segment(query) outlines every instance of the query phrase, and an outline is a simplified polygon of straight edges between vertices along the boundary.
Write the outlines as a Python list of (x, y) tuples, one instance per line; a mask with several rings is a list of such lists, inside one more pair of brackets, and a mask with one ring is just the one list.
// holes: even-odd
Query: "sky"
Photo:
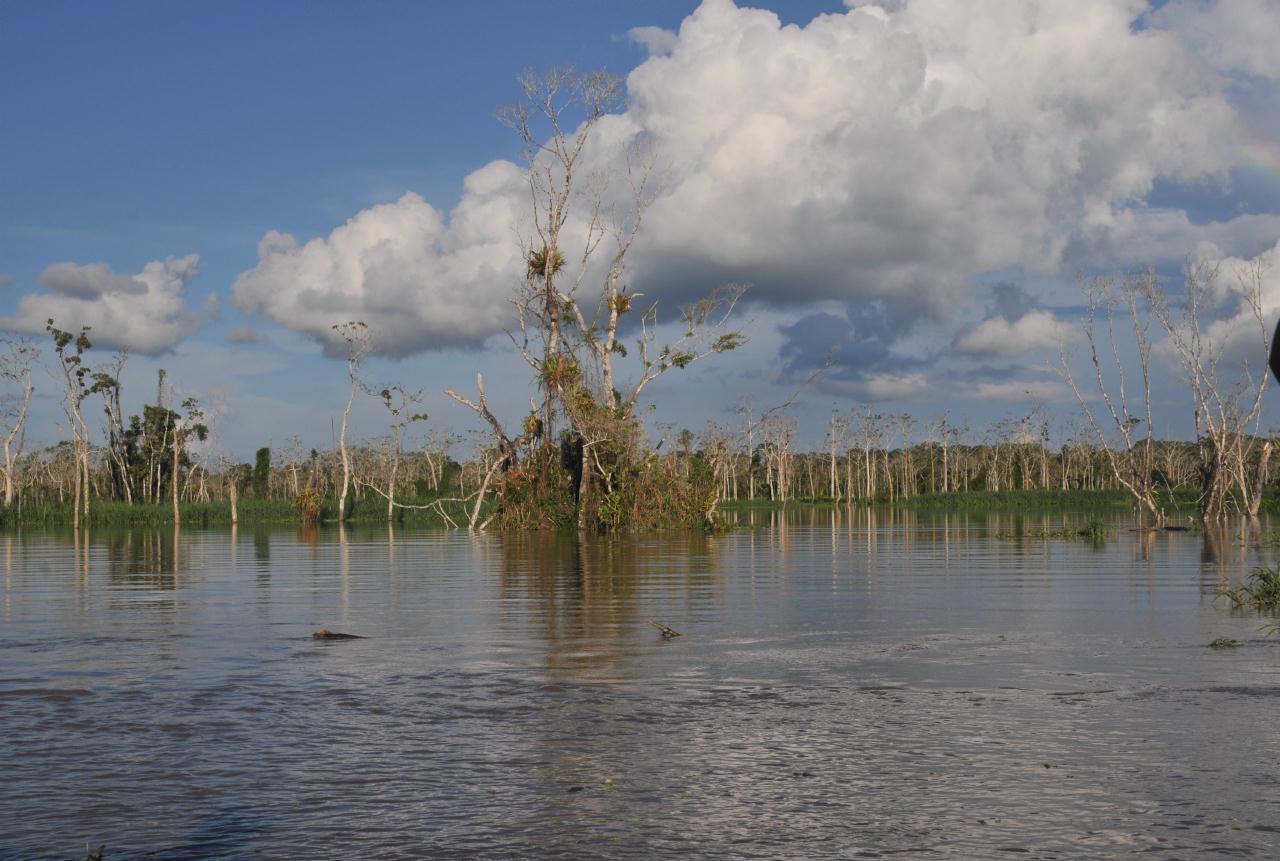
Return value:
[[(297, 435), (305, 446), (328, 447), (347, 391), (332, 324), (365, 320), (380, 352), (364, 369), (369, 383), (422, 388), (431, 428), (462, 433), (478, 427), (442, 390), (472, 392), (482, 371), (494, 409), (511, 422), (528, 409), (530, 375), (506, 337), (530, 219), (519, 141), (494, 115), (518, 97), (521, 71), (556, 64), (608, 69), (626, 80), (626, 105), (601, 121), (583, 159), (606, 199), (618, 201), (628, 151), (652, 156), (658, 190), (628, 261), (627, 282), (670, 321), (683, 305), (728, 282), (750, 285), (738, 319), (751, 340), (739, 351), (670, 374), (651, 387), (650, 428), (735, 424), (734, 408), (749, 397), (761, 408), (784, 401), (813, 370), (831, 363), (794, 404), (802, 445), (820, 445), (828, 414), (864, 403), (929, 419), (947, 412), (977, 428), (1043, 403), (1063, 434), (1079, 411), (1056, 366), (1064, 345), (1080, 374), (1081, 278), (1154, 269), (1173, 292), (1189, 255), (1223, 261), (1213, 314), (1229, 360), (1260, 362), (1261, 341), (1242, 313), (1235, 272), (1260, 262), (1267, 324), (1280, 316), (1280, 21), (1280, 0), (1101, 0), (806, 2), (557, 3), (0, 3), (0, 329), (43, 342), (48, 317), (64, 328), (92, 326), (91, 365), (126, 347), (125, 410), (140, 411), (163, 367), (181, 396), (197, 396), (211, 416), (217, 445), (239, 458)], [(1191, 404), (1164, 345), (1157, 344), (1156, 424), (1169, 435), (1189, 434)], [(65, 436), (54, 379), (40, 372), (29, 436), (49, 443)], [(356, 435), (385, 434), (385, 412), (373, 398), (355, 409)], [(1273, 393), (1265, 420), (1280, 418)]]

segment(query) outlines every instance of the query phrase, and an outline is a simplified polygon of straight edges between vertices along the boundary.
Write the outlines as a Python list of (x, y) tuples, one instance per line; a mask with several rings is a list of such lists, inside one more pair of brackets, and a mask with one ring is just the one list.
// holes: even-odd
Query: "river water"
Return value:
[[(1266, 532), (1132, 534), (1120, 518), (1106, 544), (1025, 536), (1025, 530), (1083, 521), (1085, 514), (946, 514), (802, 508), (717, 536), (670, 536), (607, 541), (379, 529), (300, 533), (295, 530), (146, 532), (0, 535), (0, 859), (74, 859), (100, 844), (115, 859), (654, 858), (1098, 857), (1197, 858), (1215, 855), (1275, 857), (1280, 849), (1280, 642), (1257, 614), (1232, 613), (1214, 594), (1278, 555)], [(310, 636), (320, 626), (367, 639), (321, 643)], [(1241, 642), (1234, 650), (1207, 647), (1221, 635)], [(651, 617), (683, 634), (664, 640)]]

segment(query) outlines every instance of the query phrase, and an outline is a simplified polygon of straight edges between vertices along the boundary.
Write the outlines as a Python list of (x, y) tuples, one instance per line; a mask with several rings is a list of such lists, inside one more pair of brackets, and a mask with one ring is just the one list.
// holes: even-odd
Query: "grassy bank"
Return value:
[[(92, 527), (147, 527), (173, 524), (172, 504), (128, 504), (116, 501), (93, 501), (86, 524)], [(18, 505), (0, 514), (0, 527), (65, 527), (74, 522), (71, 503)], [(238, 503), (238, 523), (245, 525), (296, 525), (300, 520), (291, 501), (246, 499)], [(180, 504), (182, 524), (186, 526), (230, 526), (231, 509), (228, 501)], [(386, 502), (380, 499), (366, 499), (349, 506), (348, 523), (373, 525), (386, 522)], [(398, 524), (429, 526), (448, 525), (435, 510), (397, 509), (394, 520)], [(464, 525), (468, 514), (460, 503), (445, 503), (445, 509), (456, 522)], [(330, 500), (321, 509), (321, 523), (336, 523), (337, 504)], [(406, 504), (424, 505), (432, 500), (405, 500)]]
[[(1085, 491), (1081, 490), (1027, 490), (1023, 491), (972, 491), (955, 494), (927, 494), (896, 501), (897, 505), (921, 509), (947, 508), (951, 509), (1014, 510), (1026, 508), (1132, 508), (1137, 505), (1132, 495), (1122, 490)], [(1198, 496), (1195, 491), (1180, 491), (1157, 493), (1157, 503), (1170, 515), (1196, 510)]]
[[(912, 509), (983, 510), (1005, 511), (1035, 508), (1123, 508), (1135, 506), (1133, 497), (1125, 491), (1028, 490), (1024, 491), (972, 491), (942, 494), (923, 494), (904, 499), (877, 499), (873, 505), (890, 505)], [(1168, 514), (1194, 513), (1197, 505), (1196, 492), (1180, 490), (1159, 495), (1159, 501)], [(777, 510), (783, 508), (785, 503), (760, 498), (753, 500), (721, 501), (719, 509), (728, 512), (742, 512), (756, 510)], [(862, 505), (866, 503), (844, 501), (837, 503), (829, 499), (790, 499), (784, 507), (841, 505), (849, 504)], [(1267, 499), (1280, 511), (1280, 495), (1270, 494)]]
[[(978, 511), (1006, 511), (1055, 509), (1095, 510), (1136, 508), (1131, 495), (1121, 491), (1080, 491), (1032, 490), (992, 492), (982, 491), (942, 494), (922, 494), (907, 499), (877, 500), (874, 504), (921, 510)], [(160, 526), (173, 523), (171, 504), (149, 505), (107, 501), (93, 501), (87, 525), (98, 527)], [(28, 504), (0, 512), (0, 527), (63, 527), (72, 524), (71, 503), (51, 504)], [(239, 524), (292, 525), (299, 523), (296, 509), (291, 501), (245, 499), (238, 506)], [(761, 498), (720, 501), (719, 512), (738, 513), (865, 503), (823, 499), (792, 499), (785, 503)], [(231, 525), (229, 502), (220, 501), (205, 503), (185, 503), (181, 507), (183, 525), (212, 527)], [(386, 523), (386, 503), (380, 498), (367, 498), (351, 505), (347, 522), (356, 525), (373, 525)], [(1161, 493), (1158, 501), (1169, 517), (1195, 515), (1198, 495), (1192, 489)], [(432, 509), (397, 509), (394, 522), (406, 525), (433, 526), (449, 525)], [(445, 509), (458, 525), (465, 524), (470, 510), (460, 503), (446, 503)], [(1280, 491), (1268, 490), (1264, 496), (1262, 511), (1280, 514)], [(321, 510), (321, 523), (336, 523), (336, 501), (326, 500)], [(429, 499), (405, 500), (407, 504), (426, 505)], [(493, 503), (488, 501), (482, 519), (492, 514)]]

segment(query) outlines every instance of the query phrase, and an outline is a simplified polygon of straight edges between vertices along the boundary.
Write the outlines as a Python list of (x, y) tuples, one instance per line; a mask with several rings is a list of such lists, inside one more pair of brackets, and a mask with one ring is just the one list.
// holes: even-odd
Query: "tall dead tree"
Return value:
[[(1099, 277), (1080, 284), (1086, 303), (1082, 323), (1097, 392), (1106, 412), (1099, 412), (1081, 390), (1064, 349), (1060, 354), (1060, 369), (1076, 397), (1100, 450), (1104, 452), (1114, 478), (1160, 526), (1166, 518), (1156, 499), (1152, 472), (1155, 464), (1154, 431), (1152, 422), (1150, 308), (1147, 300), (1158, 287), (1155, 274), (1150, 271), (1119, 280)], [(1117, 309), (1128, 315), (1128, 337), (1118, 328)], [(1131, 345), (1137, 365), (1136, 377), (1125, 357), (1125, 347)]]
[[(1262, 397), (1270, 377), (1263, 358), (1267, 353), (1267, 332), (1263, 310), (1263, 265), (1256, 260), (1238, 270), (1233, 281), (1223, 282), (1221, 265), (1213, 260), (1189, 260), (1184, 270), (1184, 294), (1176, 311), (1167, 300), (1154, 275), (1143, 279), (1144, 294), (1157, 321), (1167, 333), (1185, 380), (1189, 383), (1195, 406), (1194, 420), (1202, 479), (1200, 510), (1202, 520), (1222, 517), (1232, 486), (1238, 491), (1247, 515), (1256, 519), (1261, 501), (1261, 493), (1274, 444), (1272, 440), (1258, 438)], [(1225, 295), (1236, 300), (1234, 320), (1218, 321), (1208, 318), (1212, 308), (1221, 303)], [(1245, 357), (1238, 364), (1224, 366), (1224, 353), (1233, 335), (1243, 341)], [(1249, 362), (1249, 354), (1257, 354), (1259, 361)]]
[[(562, 350), (562, 317), (585, 277), (589, 260), (604, 235), (595, 209), (587, 220), (579, 267), (567, 285), (560, 281), (567, 260), (564, 233), (578, 195), (578, 170), (585, 149), (599, 120), (622, 105), (622, 82), (604, 69), (580, 76), (572, 66), (554, 66), (543, 72), (528, 69), (518, 78), (524, 99), (499, 111), (499, 119), (515, 131), (522, 144), (532, 202), (534, 236), (526, 246), (526, 283), (516, 301), (526, 339), (523, 351), (541, 378), (543, 393), (542, 418), (545, 435), (554, 434), (554, 401), (557, 394), (557, 372)], [(536, 321), (535, 334), (542, 342), (541, 361), (533, 361), (527, 344), (528, 330), (524, 314)]]
[(422, 389), (411, 391), (397, 384), (382, 389), (377, 393), (390, 418), (390, 432), (388, 450), (389, 465), (386, 496), (387, 502), (387, 519), (389, 523), (393, 518), (396, 505), (395, 497), (402, 453), (403, 433), (413, 423), (427, 420), (427, 414), (414, 411), (423, 398)]
[(345, 521), (348, 515), (347, 500), (351, 484), (352, 469), (350, 453), (346, 441), (349, 417), (360, 387), (359, 369), (362, 362), (371, 352), (372, 345), (368, 327), (363, 321), (349, 321), (332, 327), (344, 341), (346, 348), (346, 363), (350, 386), (348, 399), (342, 414), (338, 441), (342, 468), (342, 478), (338, 506), (338, 520)]
[[(622, 104), (622, 82), (604, 70), (581, 75), (569, 67), (555, 67), (543, 72), (526, 72), (520, 79), (524, 99), (498, 116), (518, 134), (524, 149), (532, 208), (532, 235), (524, 240), (525, 277), (513, 299), (519, 328), (510, 337), (533, 372), (542, 398), (523, 425), (522, 441), (543, 441), (533, 475), (544, 483), (537, 493), (555, 492), (560, 480), (547, 478), (560, 460), (576, 481), (573, 493), (580, 531), (593, 521), (598, 490), (612, 497), (620, 463), (635, 460), (644, 439), (635, 408), (648, 385), (671, 368), (684, 368), (708, 356), (737, 348), (745, 339), (726, 325), (745, 288), (728, 286), (682, 308), (673, 341), (661, 338), (657, 307), (652, 303), (635, 324), (634, 378), (622, 386), (616, 360), (629, 354), (620, 333), (638, 295), (628, 289), (625, 266), (653, 194), (649, 181), (653, 159), (637, 149), (602, 154), (591, 163), (626, 165), (584, 176), (584, 165), (599, 123)], [(518, 450), (481, 398), (475, 403), (451, 391), (449, 396), (477, 411), (494, 430), (498, 448), (495, 468), (505, 472), (515, 466)], [(569, 433), (560, 452), (546, 444), (556, 439), (556, 420), (567, 419)], [(612, 237), (610, 259), (597, 259), (603, 242)], [(591, 295), (583, 295), (585, 283), (592, 283)]]
[(0, 355), (0, 379), (13, 389), (5, 393), (4, 400), (0, 402), (0, 416), (3, 420), (4, 480), (4, 505), (6, 509), (14, 502), (15, 490), (14, 474), (16, 462), (21, 458), (24, 445), (26, 424), (31, 397), (34, 391), (32, 372), (33, 366), (39, 355), (38, 349), (24, 338), (13, 340), (5, 339)]

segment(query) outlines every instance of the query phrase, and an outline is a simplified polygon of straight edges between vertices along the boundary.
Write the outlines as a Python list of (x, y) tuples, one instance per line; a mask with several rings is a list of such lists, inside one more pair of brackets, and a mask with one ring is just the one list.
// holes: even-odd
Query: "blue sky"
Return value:
[[(1171, 3), (1143, 18), (1141, 4), (1088, 0), (1071, 21), (1040, 13), (1042, 54), (1019, 54), (1013, 34), (1028, 30), (998, 6), (975, 5), (963, 14), (923, 0), (852, 12), (838, 2), (761, 3), (778, 18), (713, 0), (676, 36), (696, 2), (423, 4), (419, 3), (9, 3), (0, 14), (0, 281), (0, 310), (13, 330), (31, 329), (47, 305), (18, 306), (24, 297), (74, 289), (42, 275), (53, 264), (103, 264), (113, 274), (139, 277), (150, 262), (199, 255), (195, 278), (166, 271), (181, 312), (139, 308), (138, 327), (96, 333), (133, 345), (125, 405), (136, 410), (164, 366), (180, 389), (217, 407), (220, 443), (238, 454), (293, 433), (322, 446), (342, 399), (342, 365), (321, 355), (316, 324), (299, 323), (306, 298), (282, 271), (259, 269), (258, 244), (271, 231), (327, 241), (328, 262), (340, 259), (333, 231), (364, 212), (382, 231), (404, 230), (431, 207), (447, 226), (427, 239), (445, 262), (461, 241), (449, 218), (473, 172), (519, 156), (517, 141), (493, 114), (517, 96), (516, 76), (525, 67), (564, 63), (633, 75), (629, 122), (660, 138), (674, 177), (637, 249), (636, 286), (672, 305), (730, 279), (755, 284), (744, 315), (754, 339), (742, 356), (701, 367), (657, 389), (657, 419), (698, 429), (748, 394), (770, 404), (829, 352), (840, 361), (797, 409), (803, 425), (817, 427), (830, 409), (875, 400), (924, 416), (952, 408), (981, 421), (1026, 408), (1019, 386), (1069, 411), (1059, 380), (1045, 369), (1050, 334), (1072, 324), (1075, 274), (1155, 265), (1172, 277), (1181, 258), (1198, 249), (1245, 262), (1280, 244), (1279, 71), (1265, 44), (1276, 2)], [(369, 365), (370, 377), (424, 387), (435, 421), (462, 430), (472, 422), (439, 394), (445, 386), (467, 390), (477, 369), (486, 371), (495, 401), (517, 414), (528, 401), (523, 373), (498, 332), (444, 349), (451, 325), (427, 312), (439, 289), (408, 260), (367, 273), (345, 316), (399, 301), (423, 332)], [(58, 439), (53, 386), (46, 384), (32, 425), (37, 438)], [(1115, 60), (1117, 79), (1077, 56), (1079, 48)], [(500, 288), (450, 284), (500, 308)], [(381, 432), (375, 403), (356, 420), (364, 434)], [(1172, 426), (1183, 412), (1172, 378), (1165, 394)], [(627, 34), (639, 26), (670, 31), (649, 45)], [(1079, 139), (1073, 150), (1057, 149), (1064, 129)], [(233, 296), (232, 284), (251, 271), (258, 276)], [(1027, 301), (1001, 305), (1010, 285)]]

